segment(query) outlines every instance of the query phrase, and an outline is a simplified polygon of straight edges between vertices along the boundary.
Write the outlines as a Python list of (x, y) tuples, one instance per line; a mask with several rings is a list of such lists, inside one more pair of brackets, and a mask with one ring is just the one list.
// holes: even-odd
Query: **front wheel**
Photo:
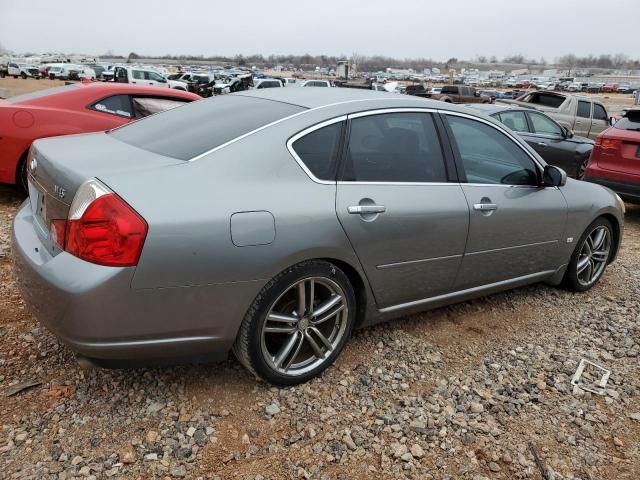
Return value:
[(306, 381), (318, 375), (336, 359), (350, 336), (355, 320), (355, 294), (347, 276), (336, 266), (325, 261), (306, 261), (291, 267), (278, 275), (265, 286), (256, 298), (245, 316), (233, 348), (234, 354), (247, 369), (267, 382), (281, 386), (295, 385)]
[(589, 162), (589, 157), (587, 157), (581, 160), (576, 173), (576, 179), (581, 180), (583, 180), (585, 175), (586, 170)]
[(594, 286), (602, 276), (609, 262), (614, 244), (613, 230), (610, 222), (604, 218), (599, 218), (589, 225), (580, 239), (572, 256), (563, 280), (564, 286), (570, 290), (580, 292), (588, 290)]

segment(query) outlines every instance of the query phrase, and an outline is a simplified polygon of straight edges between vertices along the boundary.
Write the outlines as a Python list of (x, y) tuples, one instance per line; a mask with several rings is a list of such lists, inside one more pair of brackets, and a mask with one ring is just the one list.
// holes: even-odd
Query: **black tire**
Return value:
[(26, 79), (27, 77), (27, 76), (23, 71), (20, 76), (21, 76), (22, 79)]
[(580, 159), (580, 162), (576, 170), (576, 177), (574, 177), (578, 180), (583, 180), (589, 161), (590, 156), (588, 156), (585, 158)]
[[(290, 386), (305, 382), (318, 375), (334, 362), (346, 343), (350, 336), (355, 322), (356, 308), (356, 302), (353, 287), (344, 272), (334, 265), (326, 261), (312, 260), (297, 264), (280, 273), (263, 288), (255, 299), (245, 315), (233, 347), (234, 355), (247, 369), (257, 377), (269, 383), (280, 386)], [(262, 333), (267, 315), (279, 298), (299, 281), (313, 277), (325, 278), (336, 283), (343, 291), (347, 310), (345, 316), (346, 328), (339, 341), (328, 356), (318, 366), (307, 372), (293, 375), (285, 375), (273, 368), (264, 358), (262, 343)]]
[[(562, 282), (562, 286), (570, 291), (579, 292), (583, 292), (588, 290), (598, 283), (604, 272), (610, 260), (612, 252), (616, 247), (615, 242), (615, 237), (613, 234), (613, 228), (610, 221), (603, 217), (600, 217), (595, 220), (587, 227), (577, 243), (569, 263)], [(608, 231), (609, 236), (611, 243), (610, 250), (604, 267), (593, 281), (586, 285), (578, 279), (578, 262), (580, 258), (581, 252), (588, 236), (600, 227), (605, 227)]]
[(27, 165), (26, 161), (27, 155), (23, 155), (18, 165), (18, 168), (16, 174), (16, 185), (23, 193), (28, 194), (28, 176)]

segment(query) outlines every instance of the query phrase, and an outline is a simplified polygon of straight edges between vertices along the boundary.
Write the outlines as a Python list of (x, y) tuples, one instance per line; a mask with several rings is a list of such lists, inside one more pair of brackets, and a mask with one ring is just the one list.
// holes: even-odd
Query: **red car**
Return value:
[(640, 109), (629, 110), (628, 112), (611, 127), (601, 133), (596, 139), (585, 174), (585, 180), (600, 184), (610, 188), (620, 195), (623, 199), (632, 203), (640, 203)]
[(38, 138), (108, 130), (149, 115), (173, 108), (185, 103), (201, 99), (198, 95), (174, 89), (119, 83), (76, 83), (76, 84), (48, 89), (0, 100), (0, 183), (18, 184), (26, 191), (26, 158), (32, 142)]

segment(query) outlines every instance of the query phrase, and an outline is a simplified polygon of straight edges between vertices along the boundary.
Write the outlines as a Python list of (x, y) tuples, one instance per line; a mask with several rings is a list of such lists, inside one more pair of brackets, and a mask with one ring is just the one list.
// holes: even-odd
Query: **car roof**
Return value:
[(255, 90), (239, 92), (232, 95), (237, 95), (259, 97), (275, 101), (292, 104), (311, 109), (352, 102), (368, 102), (367, 108), (390, 108), (389, 101), (395, 99), (404, 106), (420, 108), (430, 108), (443, 110), (464, 111), (466, 109), (448, 103), (416, 97), (409, 95), (395, 94), (388, 92), (377, 92), (372, 90), (356, 89), (341, 87), (323, 89), (307, 89), (303, 88)]
[(54, 87), (48, 95), (45, 91), (39, 91), (28, 94), (17, 96), (12, 100), (11, 97), (5, 100), (6, 104), (21, 105), (19, 104), (32, 105), (46, 105), (58, 101), (59, 96), (64, 95), (67, 101), (71, 99), (69, 96), (80, 99), (84, 102), (88, 97), (97, 99), (96, 100), (109, 95), (126, 94), (153, 95), (174, 97), (187, 99), (195, 101), (201, 98), (195, 94), (179, 90), (162, 87), (120, 83), (94, 82), (79, 82), (61, 87)]
[(504, 111), (508, 111), (525, 110), (523, 109), (519, 109), (512, 107), (508, 105), (500, 104), (467, 104), (466, 107), (476, 110), (485, 114), (486, 115), (492, 115), (499, 112)]

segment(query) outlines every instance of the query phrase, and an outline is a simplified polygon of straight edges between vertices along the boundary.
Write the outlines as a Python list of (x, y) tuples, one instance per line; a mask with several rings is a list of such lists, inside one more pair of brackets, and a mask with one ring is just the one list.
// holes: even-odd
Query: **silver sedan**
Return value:
[(109, 132), (35, 141), (28, 161), (30, 197), (15, 217), (14, 240), (17, 276), (25, 299), (41, 322), (77, 353), (99, 364), (226, 358), (230, 350), (254, 374), (277, 385), (291, 385), (311, 379), (330, 365), (340, 353), (354, 328), (535, 282), (545, 282), (578, 292), (592, 288), (615, 258), (622, 238), (624, 205), (613, 192), (597, 185), (568, 179), (561, 169), (548, 165), (520, 138), (496, 120), (460, 107), (408, 96), (337, 89), (276, 89), (217, 97), (190, 104)]

